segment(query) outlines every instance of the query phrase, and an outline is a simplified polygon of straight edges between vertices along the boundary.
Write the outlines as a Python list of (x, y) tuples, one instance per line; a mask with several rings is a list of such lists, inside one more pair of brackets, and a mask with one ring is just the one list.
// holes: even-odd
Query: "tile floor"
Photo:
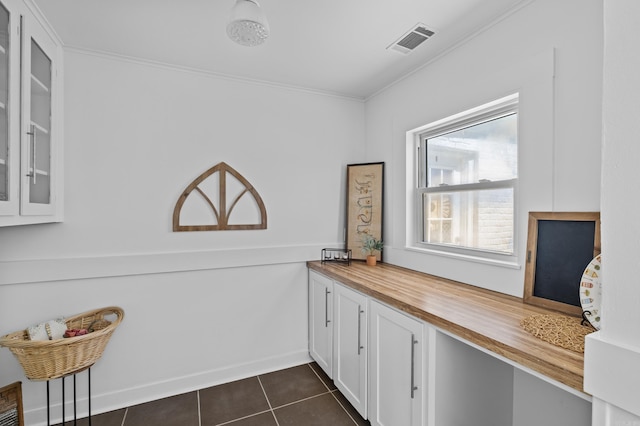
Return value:
[[(336, 388), (332, 382), (316, 363), (310, 363), (196, 391), (146, 403), (107, 413), (92, 416), (91, 426), (217, 426), (221, 425), (238, 426), (361, 426), (369, 425), (368, 421), (363, 420)], [(88, 425), (87, 419), (82, 419), (77, 423), (82, 426)], [(67, 420), (66, 425), (73, 424), (73, 420)]]

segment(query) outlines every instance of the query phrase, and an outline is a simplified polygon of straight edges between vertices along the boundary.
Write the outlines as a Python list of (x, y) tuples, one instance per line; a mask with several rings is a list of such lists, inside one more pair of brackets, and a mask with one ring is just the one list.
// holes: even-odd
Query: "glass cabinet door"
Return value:
[(53, 179), (52, 146), (52, 107), (53, 103), (52, 92), (54, 71), (52, 57), (49, 51), (54, 51), (55, 47), (51, 48), (46, 43), (51, 41), (44, 35), (40, 36), (35, 30), (23, 24), (22, 66), (23, 70), (23, 116), (22, 152), (23, 178), (21, 204), (21, 214), (25, 215), (36, 214), (52, 214), (54, 199), (52, 192)]
[(51, 173), (50, 139), (51, 119), (51, 61), (37, 43), (31, 39), (31, 84), (30, 112), (31, 116), (29, 126), (29, 148), (31, 154), (29, 172), (30, 182), (29, 203), (49, 204), (51, 193), (50, 177)]
[(0, 0), (0, 216), (16, 216), (19, 212), (20, 160), (19, 127), (20, 105), (20, 47), (19, 26), (21, 18), (15, 0)]
[(14, 195), (10, 193), (10, 172), (12, 165), (10, 160), (9, 131), (9, 59), (11, 53), (10, 38), (10, 14), (3, 4), (0, 4), (0, 203), (11, 201), (9, 197)]

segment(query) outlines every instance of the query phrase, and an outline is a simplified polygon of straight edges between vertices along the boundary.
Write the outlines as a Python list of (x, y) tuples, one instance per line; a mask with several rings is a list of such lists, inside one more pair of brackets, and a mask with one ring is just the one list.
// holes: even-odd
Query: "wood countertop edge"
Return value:
[[(545, 342), (531, 335), (522, 328), (520, 335), (526, 339), (520, 346), (526, 346), (521, 348), (477, 331), (455, 321), (449, 320), (405, 301), (387, 292), (377, 290), (363, 282), (365, 277), (349, 278), (351, 266), (343, 265), (323, 264), (319, 261), (308, 261), (308, 268), (314, 270), (375, 299), (435, 326), (454, 335), (559, 382), (571, 388), (583, 393), (584, 355)], [(415, 278), (440, 282), (446, 286), (459, 286), (465, 291), (481, 297), (488, 297), (507, 303), (517, 304), (522, 300), (508, 295), (433, 276), (393, 265), (384, 264), (400, 273)], [(532, 306), (531, 311), (541, 313), (554, 313), (554, 311)], [(374, 266), (370, 272), (375, 272)], [(545, 355), (547, 359), (540, 357)]]

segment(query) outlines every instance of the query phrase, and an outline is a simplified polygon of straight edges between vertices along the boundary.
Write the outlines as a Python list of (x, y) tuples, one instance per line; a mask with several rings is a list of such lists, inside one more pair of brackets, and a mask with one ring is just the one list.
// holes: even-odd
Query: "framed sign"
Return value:
[(579, 294), (581, 278), (585, 269), (595, 256), (599, 255), (601, 250), (600, 227), (600, 212), (531, 212), (529, 216), (524, 291), (524, 302), (578, 316), (582, 314)]
[[(366, 253), (362, 253), (362, 234), (367, 234), (382, 240), (384, 167), (384, 162), (378, 163), (353, 164), (347, 165), (347, 191), (346, 248), (352, 250), (352, 259), (366, 259)], [(376, 254), (377, 261), (382, 261), (382, 250)]]

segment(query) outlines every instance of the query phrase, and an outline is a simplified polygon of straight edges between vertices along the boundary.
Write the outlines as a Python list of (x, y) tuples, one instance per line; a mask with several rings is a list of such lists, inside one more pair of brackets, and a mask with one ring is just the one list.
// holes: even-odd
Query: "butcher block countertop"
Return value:
[(364, 262), (354, 261), (350, 265), (330, 262), (311, 261), (306, 264), (310, 268), (332, 279), (466, 340), (579, 391), (583, 393), (584, 355), (540, 340), (522, 328), (520, 324), (521, 320), (535, 314), (547, 314), (555, 312), (527, 304), (520, 298), (491, 291), (384, 263), (379, 263), (375, 266), (367, 266)]

